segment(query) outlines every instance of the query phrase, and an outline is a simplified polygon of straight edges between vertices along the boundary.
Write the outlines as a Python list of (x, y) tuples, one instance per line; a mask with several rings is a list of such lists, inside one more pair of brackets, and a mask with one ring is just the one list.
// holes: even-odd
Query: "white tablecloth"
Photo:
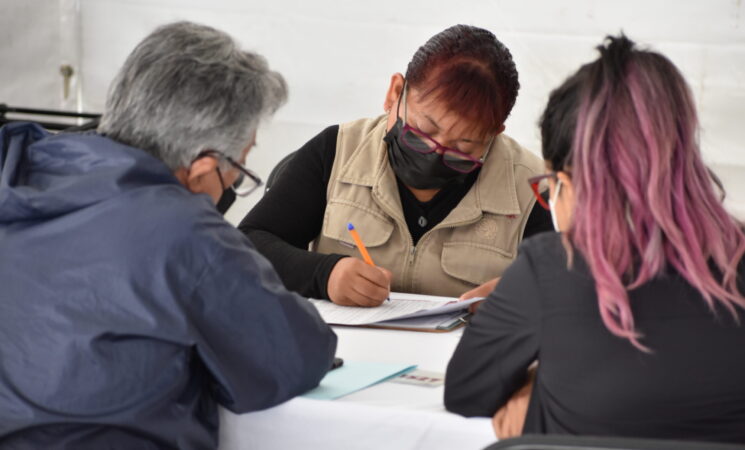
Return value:
[[(293, 449), (298, 448), (332, 450), (353, 449), (441, 449), (445, 450), (480, 449), (496, 441), (489, 418), (466, 419), (445, 411), (443, 404), (443, 386), (431, 387), (385, 382), (352, 394), (335, 401), (326, 401), (297, 398), (269, 410), (241, 415), (235, 415), (225, 410), (221, 410), (220, 450), (252, 449)], [(417, 364), (420, 369), (444, 373), (447, 363), (459, 340), (462, 331), (435, 333), (343, 327), (335, 327), (339, 340), (337, 355), (347, 360)]]

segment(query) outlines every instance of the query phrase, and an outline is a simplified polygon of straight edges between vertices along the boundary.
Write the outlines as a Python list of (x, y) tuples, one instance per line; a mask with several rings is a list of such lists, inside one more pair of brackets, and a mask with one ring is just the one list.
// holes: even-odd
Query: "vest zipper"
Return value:
[(416, 246), (415, 246), (407, 225), (404, 222), (404, 226), (402, 229), (399, 223), (399, 228), (403, 230), (409, 242), (410, 250), (407, 257), (408, 259), (403, 268), (403, 284), (406, 288), (407, 291), (411, 291), (413, 287), (413, 280), (410, 273), (411, 269), (412, 269), (416, 253)]
[(482, 219), (483, 217), (483, 213), (480, 217), (450, 224), (445, 226), (439, 227), (440, 223), (422, 235), (416, 247), (414, 244), (407, 226), (406, 230), (412, 250), (409, 253), (409, 261), (404, 274), (407, 281), (408, 289), (413, 292), (415, 285), (414, 280), (410, 273), (416, 258), (416, 249), (418, 245), (423, 243), (429, 236), (433, 232), (437, 230), (444, 230), (472, 224)]

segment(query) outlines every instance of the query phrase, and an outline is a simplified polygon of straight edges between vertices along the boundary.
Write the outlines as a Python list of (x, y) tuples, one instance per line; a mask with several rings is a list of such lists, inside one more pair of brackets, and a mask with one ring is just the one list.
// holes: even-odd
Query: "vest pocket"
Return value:
[(473, 285), (479, 285), (501, 275), (514, 259), (514, 253), (497, 247), (471, 242), (446, 242), (443, 246), (441, 261), (443, 271), (450, 276), (467, 282)]
[(352, 223), (359, 234), (364, 245), (371, 248), (383, 245), (390, 239), (394, 226), (385, 216), (377, 212), (352, 203), (331, 200), (327, 205), (324, 217), (322, 233), (325, 238), (331, 239), (349, 247), (355, 247), (354, 242), (348, 230), (348, 223)]

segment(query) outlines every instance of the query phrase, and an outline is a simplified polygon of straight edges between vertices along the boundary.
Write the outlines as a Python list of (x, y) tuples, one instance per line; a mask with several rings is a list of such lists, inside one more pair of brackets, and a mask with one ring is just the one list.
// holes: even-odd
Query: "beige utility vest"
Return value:
[(535, 201), (527, 178), (543, 173), (543, 161), (502, 133), (494, 140), (477, 180), (465, 196), (443, 221), (424, 234), (415, 247), (404, 217), (395, 175), (388, 161), (387, 147), (383, 140), (386, 133), (386, 115), (373, 119), (364, 119), (340, 125), (337, 141), (336, 154), (327, 189), (327, 202), (321, 233), (313, 243), (313, 250), (322, 253), (335, 253), (360, 257), (346, 226), (353, 222), (376, 265), (386, 268), (393, 273), (391, 290), (445, 296), (458, 296), (474, 287), (500, 275), (515, 257), (530, 212)]

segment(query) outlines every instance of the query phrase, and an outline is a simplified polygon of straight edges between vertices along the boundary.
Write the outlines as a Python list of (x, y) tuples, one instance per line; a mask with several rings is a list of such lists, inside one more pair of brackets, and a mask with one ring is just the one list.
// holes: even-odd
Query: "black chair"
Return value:
[(264, 192), (266, 193), (271, 187), (282, 175), (290, 161), (292, 160), (297, 152), (297, 150), (290, 153), (281, 159), (275, 166), (270, 173), (267, 180), (265, 184), (265, 188)]
[(488, 446), (483, 450), (741, 450), (745, 449), (744, 445), (718, 443), (638, 438), (605, 437), (558, 435), (527, 435), (520, 437), (503, 440)]

